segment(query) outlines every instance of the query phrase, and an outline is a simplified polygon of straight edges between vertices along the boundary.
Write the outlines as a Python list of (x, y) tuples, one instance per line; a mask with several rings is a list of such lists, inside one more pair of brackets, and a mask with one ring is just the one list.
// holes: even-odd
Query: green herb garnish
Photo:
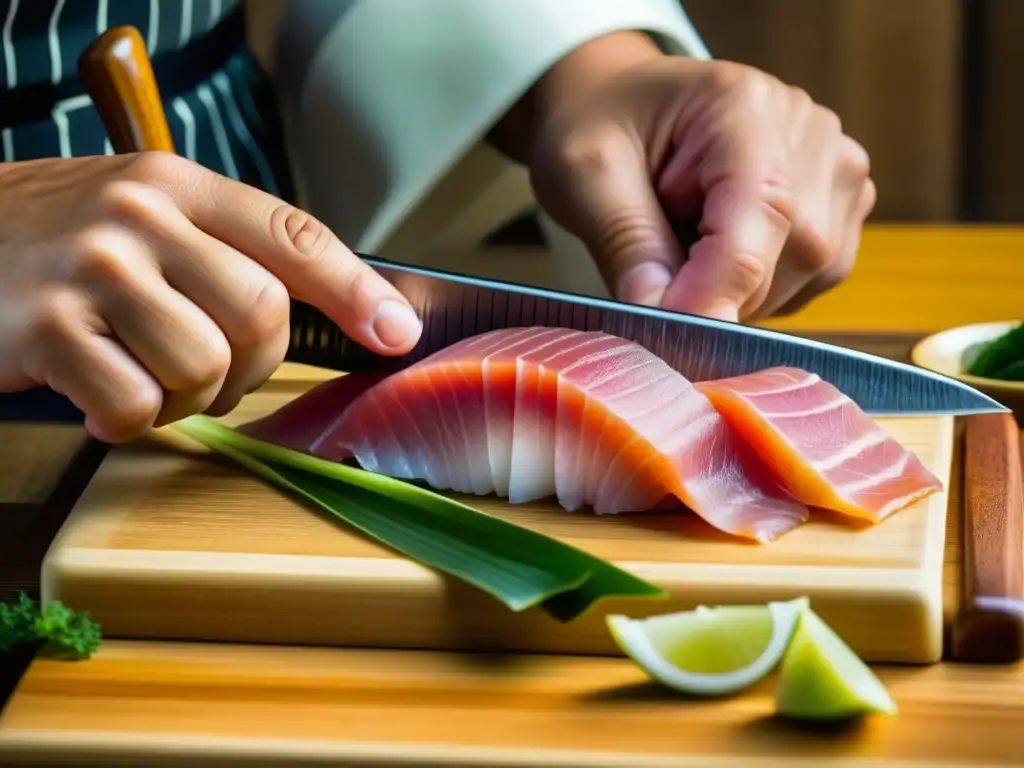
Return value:
[(73, 611), (59, 601), (50, 602), (44, 610), (23, 591), (14, 603), (0, 603), (0, 653), (5, 653), (28, 644), (41, 644), (37, 655), (66, 660), (80, 660), (88, 658), (101, 644), (100, 626), (90, 618), (89, 613)]
[(1009, 331), (984, 345), (968, 368), (969, 375), (1005, 381), (1024, 381), (1024, 322)]
[(270, 483), (317, 506), (388, 547), (420, 563), (463, 580), (484, 591), (517, 612), (539, 605), (558, 621), (570, 622), (603, 597), (667, 597), (663, 590), (607, 562), (547, 536), (490, 515), (438, 493), (407, 482), (316, 457), (251, 438), (206, 416), (196, 415), (175, 423), (173, 427), (210, 449), (225, 456)]

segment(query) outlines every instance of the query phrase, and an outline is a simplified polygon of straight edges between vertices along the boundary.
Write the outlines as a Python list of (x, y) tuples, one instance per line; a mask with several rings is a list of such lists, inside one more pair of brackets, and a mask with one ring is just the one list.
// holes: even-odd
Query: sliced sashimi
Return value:
[(860, 409), (854, 401), (818, 375), (794, 368), (778, 367), (731, 378), (699, 382), (695, 384), (796, 498), (805, 504), (876, 522), (916, 501), (942, 489), (942, 484), (916, 456), (901, 445)]
[[(810, 514), (806, 506), (794, 499), (692, 383), (640, 345), (604, 333), (535, 327), (499, 330), (462, 340), (389, 377), (352, 399), (350, 386), (336, 407), (313, 415), (298, 402), (288, 405), (299, 419), (317, 418), (323, 427), (313, 440), (307, 427), (300, 430), (309, 452), (335, 462), (353, 458), (367, 470), (407, 480), (423, 480), (438, 489), (477, 494), (495, 493), (516, 504), (554, 496), (567, 511), (589, 506), (598, 514), (641, 512), (663, 507), (667, 499), (677, 499), (718, 529), (765, 543), (803, 523)], [(253, 423), (247, 428), (250, 435), (274, 442), (274, 431)], [(325, 403), (323, 391), (305, 394)]]
[(236, 427), (237, 431), (250, 437), (303, 453), (314, 454), (316, 446), (321, 438), (343, 414), (350, 404), (388, 377), (384, 374), (372, 373), (357, 373), (339, 376), (319, 384), (272, 412), (260, 418)]

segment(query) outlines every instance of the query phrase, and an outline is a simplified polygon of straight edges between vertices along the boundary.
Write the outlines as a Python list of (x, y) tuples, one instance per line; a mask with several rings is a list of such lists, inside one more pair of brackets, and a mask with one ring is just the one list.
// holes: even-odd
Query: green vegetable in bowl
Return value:
[(1009, 331), (984, 345), (968, 368), (967, 373), (974, 376), (1006, 381), (1024, 381), (1024, 322)]

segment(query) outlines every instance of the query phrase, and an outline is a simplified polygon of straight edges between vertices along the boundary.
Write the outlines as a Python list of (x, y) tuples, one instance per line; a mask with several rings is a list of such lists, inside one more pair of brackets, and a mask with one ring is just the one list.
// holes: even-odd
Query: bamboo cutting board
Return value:
[(829, 768), (1019, 766), (1024, 746), (1024, 667), (940, 665), (878, 669), (878, 674), (899, 706), (899, 714), (829, 727), (802, 727), (773, 716), (776, 674), (738, 696), (715, 700), (691, 700), (654, 685), (628, 659), (526, 656), (493, 658), (426, 652), (133, 642), (110, 642), (86, 662), (37, 661), (28, 672), (0, 719), (0, 765), (112, 768), (313, 768), (718, 768), (722, 766)]
[[(605, 601), (568, 626), (535, 609), (515, 615), (491, 597), (393, 554), (237, 469), (150, 444), (112, 449), (53, 543), (43, 564), (42, 593), (94, 614), (108, 637), (223, 640), (356, 646), (617, 654), (604, 624), (604, 614), (617, 610), (634, 615), (689, 609), (699, 604), (754, 602), (808, 595), (819, 612), (867, 661), (937, 662), (943, 651), (942, 573), (948, 493), (939, 493), (871, 528), (859, 529), (815, 520), (768, 546), (749, 545), (717, 534), (694, 515), (601, 517), (566, 513), (553, 506), (531, 505), (513, 508), (496, 500), (472, 500), (490, 511), (559, 538), (656, 582), (672, 594), (669, 600)], [(953, 441), (951, 417), (886, 420), (884, 426), (919, 457), (949, 487)], [(227, 421), (251, 421), (332, 375), (321, 370), (285, 366), (265, 388), (249, 396)]]

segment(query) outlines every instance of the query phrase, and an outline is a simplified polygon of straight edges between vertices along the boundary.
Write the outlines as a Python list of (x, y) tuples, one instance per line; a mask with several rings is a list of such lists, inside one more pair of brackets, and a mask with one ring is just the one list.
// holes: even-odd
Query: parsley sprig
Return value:
[(0, 655), (26, 645), (39, 645), (38, 655), (61, 660), (81, 660), (89, 658), (101, 643), (101, 627), (85, 612), (75, 612), (59, 601), (53, 601), (43, 608), (22, 591), (16, 601), (9, 603), (0, 603)]

